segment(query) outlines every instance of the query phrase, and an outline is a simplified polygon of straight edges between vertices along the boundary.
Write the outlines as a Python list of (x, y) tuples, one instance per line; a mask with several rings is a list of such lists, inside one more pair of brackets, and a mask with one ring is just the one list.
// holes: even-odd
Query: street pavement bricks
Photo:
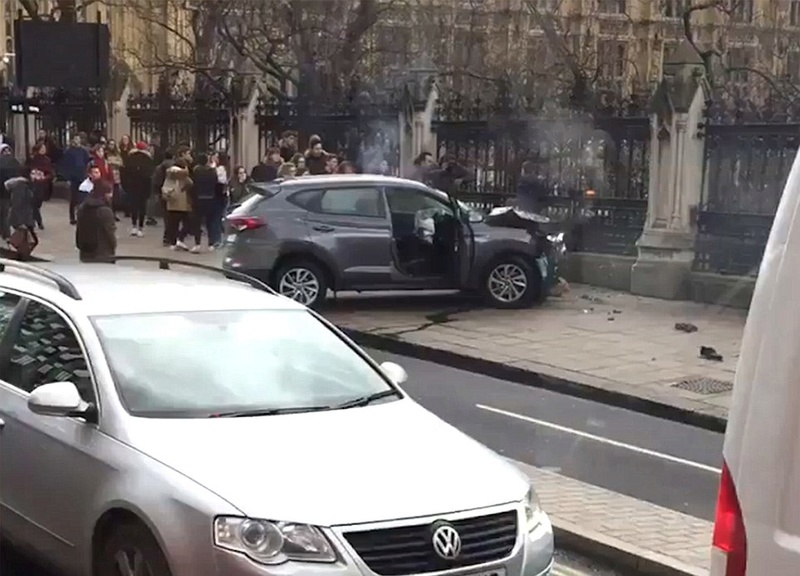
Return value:
[[(538, 493), (542, 507), (548, 514), (557, 530), (580, 534), (584, 538), (637, 556), (675, 567), (680, 566), (692, 574), (707, 574), (709, 566), (713, 525), (709, 522), (579, 481), (553, 472), (518, 462), (513, 462), (530, 478)], [(604, 550), (602, 554), (612, 558), (615, 553)]]
[[(405, 309), (353, 304), (334, 308), (325, 315), (340, 327), (389, 337), (424, 347), (453, 352), (652, 401), (707, 415), (725, 418), (729, 409), (732, 385), (746, 315), (746, 311), (691, 302), (658, 300), (581, 285), (573, 285), (565, 296), (550, 299), (540, 306), (522, 310), (500, 310), (439, 304), (428, 309), (422, 304)], [(711, 346), (724, 357), (721, 362), (700, 358), (700, 346)], [(676, 323), (689, 323), (697, 327), (697, 332), (688, 333), (675, 329)], [(674, 386), (683, 380), (693, 380), (699, 385), (692, 390)]]
[[(117, 223), (118, 255), (155, 256), (164, 256), (181, 260), (193, 261), (209, 265), (220, 265), (223, 257), (221, 252), (209, 252), (206, 246), (201, 253), (193, 254), (182, 251), (172, 251), (162, 245), (163, 225), (147, 226), (144, 231), (145, 236), (141, 238), (130, 236), (130, 221), (120, 215), (121, 221)], [(49, 257), (56, 261), (77, 261), (78, 255), (75, 245), (75, 227), (68, 223), (68, 203), (58, 200), (53, 200), (43, 205), (42, 212), (45, 230), (38, 232), (40, 243), (33, 255), (43, 257)], [(140, 267), (148, 264), (135, 264)]]

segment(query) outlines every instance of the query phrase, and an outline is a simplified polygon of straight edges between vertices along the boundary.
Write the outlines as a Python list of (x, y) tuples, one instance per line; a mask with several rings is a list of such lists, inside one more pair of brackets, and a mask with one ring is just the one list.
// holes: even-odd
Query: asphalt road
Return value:
[(566, 476), (704, 519), (713, 521), (717, 492), (723, 435), (610, 406), (496, 379), (423, 361), (369, 350), (376, 361), (392, 360), (402, 365), (410, 375), (404, 387), (419, 402), (445, 420), (504, 456), (557, 472)]

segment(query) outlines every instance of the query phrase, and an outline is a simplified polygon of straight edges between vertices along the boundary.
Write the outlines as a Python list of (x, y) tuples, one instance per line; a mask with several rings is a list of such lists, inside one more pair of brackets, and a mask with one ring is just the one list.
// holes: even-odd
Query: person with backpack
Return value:
[(78, 248), (80, 261), (86, 263), (113, 263), (117, 247), (116, 230), (116, 219), (111, 205), (113, 201), (113, 187), (105, 180), (99, 177), (94, 183), (92, 190), (76, 210), (76, 247)]
[(189, 232), (193, 232), (195, 244), (190, 251), (194, 253), (199, 252), (202, 238), (199, 223), (192, 221), (193, 206), (195, 201), (193, 191), (193, 182), (189, 175), (188, 166), (184, 160), (177, 160), (174, 165), (167, 169), (166, 176), (162, 189), (162, 196), (165, 202), (165, 227), (166, 241), (172, 250), (189, 250), (184, 241)]

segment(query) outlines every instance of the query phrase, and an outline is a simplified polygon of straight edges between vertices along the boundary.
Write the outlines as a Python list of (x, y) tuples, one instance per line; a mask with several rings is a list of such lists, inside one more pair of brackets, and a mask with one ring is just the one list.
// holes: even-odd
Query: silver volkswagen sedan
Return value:
[(407, 375), (398, 364), (378, 365), (327, 321), (303, 306), (253, 286), (225, 279), (222, 270), (207, 269), (216, 276), (106, 264), (38, 267), (0, 260), (0, 528), (3, 537), (65, 573), (78, 576), (320, 576), (403, 575), (538, 576), (549, 574), (553, 559), (553, 530), (527, 479), (506, 461), (417, 405), (400, 387)]

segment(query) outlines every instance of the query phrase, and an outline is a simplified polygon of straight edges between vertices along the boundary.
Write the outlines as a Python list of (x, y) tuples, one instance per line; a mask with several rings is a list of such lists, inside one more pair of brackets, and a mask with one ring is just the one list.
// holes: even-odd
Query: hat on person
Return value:
[(141, 150), (146, 150), (148, 149), (148, 145), (147, 143), (143, 141), (140, 141), (136, 143), (136, 149)]

